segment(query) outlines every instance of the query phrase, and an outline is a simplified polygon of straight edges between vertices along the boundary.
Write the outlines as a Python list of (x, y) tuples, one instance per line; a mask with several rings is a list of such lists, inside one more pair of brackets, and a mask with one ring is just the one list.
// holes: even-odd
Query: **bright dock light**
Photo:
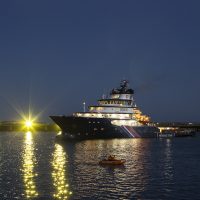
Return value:
[(24, 114), (22, 124), (22, 129), (27, 131), (32, 130), (30, 131), (35, 131), (36, 126), (37, 128), (36, 117), (34, 118), (31, 116), (25, 116)]
[(27, 128), (31, 128), (33, 124), (34, 123), (30, 120), (25, 121), (25, 124)]

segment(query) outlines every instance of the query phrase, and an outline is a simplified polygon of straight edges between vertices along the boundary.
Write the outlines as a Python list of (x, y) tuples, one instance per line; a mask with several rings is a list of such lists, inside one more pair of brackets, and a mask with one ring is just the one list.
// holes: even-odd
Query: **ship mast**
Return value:
[(83, 102), (83, 112), (86, 112), (86, 109), (85, 104), (87, 103)]

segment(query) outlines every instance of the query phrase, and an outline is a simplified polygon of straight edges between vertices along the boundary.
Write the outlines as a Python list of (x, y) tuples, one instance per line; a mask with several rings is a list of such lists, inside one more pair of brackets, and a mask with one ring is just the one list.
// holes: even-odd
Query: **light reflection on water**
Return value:
[[(162, 139), (145, 139), (95, 140), (72, 143), (63, 142), (59, 143), (55, 143), (55, 133), (0, 133), (0, 156), (2, 163), (0, 163), (0, 200), (17, 199), (23, 200), (32, 199), (38, 200), (69, 199), (73, 200), (80, 199), (100, 199), (104, 200), (111, 199), (121, 199), (126, 200), (133, 199), (150, 200), (187, 199), (200, 199), (200, 175), (199, 171), (200, 165), (200, 138)], [(122, 159), (126, 160), (125, 167), (105, 167), (99, 166), (98, 162), (108, 156), (109, 154), (113, 154)]]
[(53, 159), (52, 164), (53, 170), (52, 172), (53, 184), (55, 188), (54, 198), (59, 199), (66, 199), (73, 193), (69, 190), (69, 186), (67, 182), (67, 173), (66, 158), (66, 154), (63, 150), (63, 147), (58, 144), (55, 144), (55, 150), (53, 154)]
[(168, 182), (172, 182), (170, 181), (173, 180), (173, 166), (172, 153), (172, 149), (171, 145), (172, 141), (171, 139), (166, 139), (165, 151), (164, 164), (164, 168), (163, 170), (166, 180), (168, 180)]
[(38, 196), (37, 188), (36, 187), (35, 178), (37, 175), (34, 170), (36, 163), (36, 159), (34, 153), (34, 146), (31, 132), (26, 132), (24, 144), (24, 150), (22, 164), (23, 180), (24, 182), (25, 194), (27, 198), (33, 198)]
[[(77, 143), (70, 147), (70, 149), (74, 148), (74, 153), (75, 157), (71, 158), (71, 162), (73, 166), (73, 170), (74, 184), (76, 187), (74, 192), (77, 194), (76, 199), (84, 198), (88, 198), (90, 196), (95, 199), (128, 199), (133, 197), (139, 197), (142, 192), (143, 192), (148, 181), (148, 174), (147, 165), (145, 157), (147, 157), (149, 149), (149, 144), (147, 140), (144, 146), (143, 140), (136, 139), (138, 140), (102, 140), (84, 141), (80, 143)], [(122, 159), (126, 159), (126, 163), (124, 167), (103, 167), (98, 165), (98, 161), (108, 156), (110, 154), (115, 154), (118, 158)]]

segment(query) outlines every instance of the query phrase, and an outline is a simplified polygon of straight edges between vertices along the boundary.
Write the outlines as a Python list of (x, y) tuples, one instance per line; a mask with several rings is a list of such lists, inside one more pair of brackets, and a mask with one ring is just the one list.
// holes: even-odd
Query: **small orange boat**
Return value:
[(122, 165), (127, 161), (123, 159), (119, 159), (121, 160), (115, 158), (115, 156), (111, 156), (111, 154), (108, 158), (103, 160), (98, 163), (101, 165)]

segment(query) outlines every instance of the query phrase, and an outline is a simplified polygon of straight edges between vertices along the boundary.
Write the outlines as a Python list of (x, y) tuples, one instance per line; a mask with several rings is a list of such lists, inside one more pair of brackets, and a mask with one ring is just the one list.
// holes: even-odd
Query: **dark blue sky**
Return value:
[(200, 121), (200, 22), (199, 1), (151, 1), (147, 0), (133, 1), (104, 0), (98, 1), (75, 1), (10, 1), (0, 1), (0, 120), (7, 120), (20, 118), (15, 110), (16, 108), (28, 113), (28, 107), (30, 103), (34, 113), (44, 111), (39, 120), (48, 122), (48, 116), (52, 114), (69, 114), (75, 111), (82, 110), (82, 102), (86, 101), (87, 105), (96, 103), (97, 99), (118, 85), (120, 80), (125, 78), (129, 80), (131, 85), (135, 90), (135, 97), (137, 104), (143, 112), (150, 115), (154, 121)]

